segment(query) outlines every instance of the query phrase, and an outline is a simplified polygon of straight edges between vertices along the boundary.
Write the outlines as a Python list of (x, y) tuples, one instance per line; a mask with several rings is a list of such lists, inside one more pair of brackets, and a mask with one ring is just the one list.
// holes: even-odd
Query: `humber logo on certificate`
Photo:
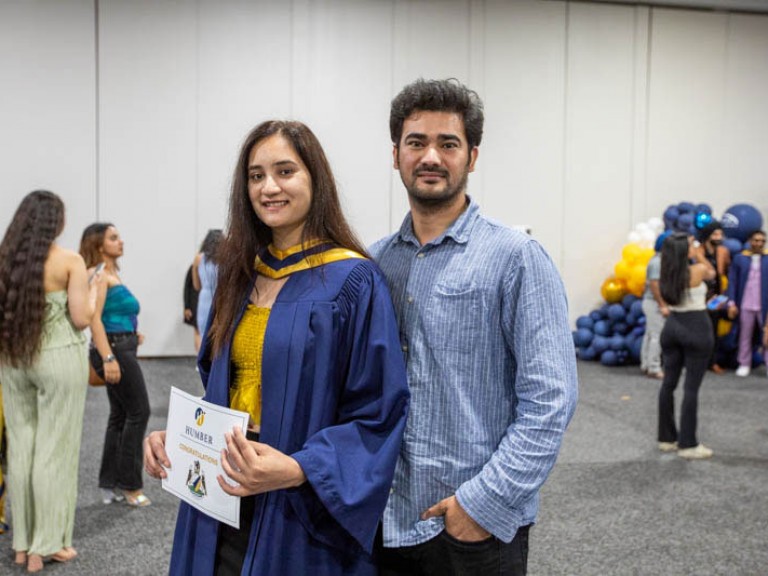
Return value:
[(224, 474), (220, 461), (220, 455), (225, 446), (225, 433), (238, 426), (245, 434), (249, 417), (247, 413), (212, 404), (172, 386), (171, 391), (166, 432), (166, 448), (171, 466), (162, 482), (163, 488), (209, 516), (239, 529), (240, 498), (223, 492), (217, 482), (206, 482), (206, 478), (214, 478), (219, 474)]

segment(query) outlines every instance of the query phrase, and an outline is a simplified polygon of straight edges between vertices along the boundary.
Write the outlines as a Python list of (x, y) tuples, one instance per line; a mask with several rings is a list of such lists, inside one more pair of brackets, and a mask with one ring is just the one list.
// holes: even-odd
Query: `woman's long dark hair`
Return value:
[(677, 233), (670, 236), (664, 241), (661, 251), (661, 266), (659, 284), (661, 295), (665, 302), (672, 305), (677, 305), (681, 303), (690, 283), (689, 252), (690, 248), (688, 235), (683, 233)]
[(64, 223), (64, 204), (58, 196), (48, 191), (38, 190), (30, 193), (21, 202), (0, 245), (0, 361), (15, 367), (28, 367), (33, 363), (39, 351), (46, 308), (44, 282), (44, 266), (54, 241), (62, 231)]
[(302, 234), (302, 243), (314, 239), (328, 240), (338, 246), (367, 255), (366, 251), (349, 226), (342, 211), (334, 177), (321, 145), (311, 130), (303, 123), (292, 121), (266, 121), (255, 127), (247, 136), (240, 150), (230, 197), (227, 231), (223, 238), (218, 252), (219, 262), (217, 288), (213, 302), (214, 314), (210, 332), (213, 354), (217, 355), (232, 336), (236, 315), (254, 279), (254, 260), (258, 253), (272, 242), (272, 230), (258, 218), (251, 203), (248, 192), (248, 160), (253, 147), (272, 135), (279, 134), (287, 140), (309, 170), (312, 186), (312, 196), (309, 210)]
[(205, 256), (207, 260), (218, 264), (218, 249), (220, 245), (223, 234), (220, 229), (210, 229), (207, 233), (201, 245), (200, 252)]

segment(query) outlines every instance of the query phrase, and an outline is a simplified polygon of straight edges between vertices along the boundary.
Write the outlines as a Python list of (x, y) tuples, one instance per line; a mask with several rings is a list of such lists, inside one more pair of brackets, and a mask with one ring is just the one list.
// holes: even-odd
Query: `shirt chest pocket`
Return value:
[(438, 350), (458, 352), (467, 352), (473, 350), (478, 343), (478, 337), (481, 331), (484, 318), (482, 290), (476, 286), (469, 284), (437, 283), (430, 294), (430, 305), (422, 317), (429, 335), (429, 344)]

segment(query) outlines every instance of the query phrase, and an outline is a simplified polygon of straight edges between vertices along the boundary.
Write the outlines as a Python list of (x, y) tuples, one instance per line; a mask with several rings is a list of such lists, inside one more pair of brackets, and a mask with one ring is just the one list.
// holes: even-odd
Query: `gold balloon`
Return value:
[(626, 260), (622, 259), (615, 265), (614, 270), (615, 277), (625, 281), (629, 280), (630, 276), (630, 272), (631, 266)]
[(647, 267), (647, 265), (650, 260), (655, 254), (655, 250), (652, 248), (643, 248), (640, 257), (638, 261)]
[(634, 243), (628, 243), (623, 247), (622, 252), (622, 259), (630, 266), (636, 263), (636, 262), (640, 257), (642, 253), (642, 248), (638, 244)]
[(620, 302), (627, 293), (627, 288), (625, 282), (621, 279), (620, 279), (613, 276), (606, 278), (601, 287), (601, 296), (610, 304), (616, 303)]
[(630, 277), (627, 283), (627, 287), (630, 292), (636, 296), (642, 296), (645, 286), (647, 266), (640, 264), (635, 264), (630, 271)]

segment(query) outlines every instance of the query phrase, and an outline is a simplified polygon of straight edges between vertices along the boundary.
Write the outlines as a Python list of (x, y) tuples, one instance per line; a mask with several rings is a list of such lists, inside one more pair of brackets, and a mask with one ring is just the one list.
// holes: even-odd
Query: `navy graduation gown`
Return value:
[[(282, 288), (271, 311), (265, 335), (262, 374), (262, 416), (260, 441), (296, 458), (308, 480), (298, 488), (273, 491), (256, 497), (256, 508), (242, 575), (294, 575), (377, 574), (371, 555), (376, 530), (386, 504), (405, 425), (408, 397), (405, 369), (392, 302), (378, 266), (368, 260), (347, 259), (292, 274)], [(184, 503), (180, 504), (170, 568), (170, 575), (208, 575), (213, 573), (219, 523)], [(204, 399), (220, 405), (229, 405), (230, 344), (211, 362), (207, 341), (200, 353), (200, 371), (206, 391)]]

